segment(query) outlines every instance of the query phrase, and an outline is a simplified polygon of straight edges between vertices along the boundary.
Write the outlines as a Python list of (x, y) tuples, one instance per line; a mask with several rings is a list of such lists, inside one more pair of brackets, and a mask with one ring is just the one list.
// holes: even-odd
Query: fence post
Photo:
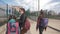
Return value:
[(8, 3), (7, 6), (6, 13), (8, 19)]

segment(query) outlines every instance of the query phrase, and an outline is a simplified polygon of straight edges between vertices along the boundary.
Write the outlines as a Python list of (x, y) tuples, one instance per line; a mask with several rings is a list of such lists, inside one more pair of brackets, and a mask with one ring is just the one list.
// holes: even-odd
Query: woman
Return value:
[(39, 27), (39, 34), (42, 34), (44, 29), (46, 30), (46, 27), (43, 26), (43, 21), (44, 23), (43, 17), (44, 19), (44, 14), (42, 10), (40, 12), (39, 18), (38, 16), (37, 22), (36, 31)]
[(24, 34), (24, 32), (22, 33), (23, 30), (23, 28), (25, 25), (26, 17), (25, 13), (25, 9), (24, 8), (20, 8), (19, 11), (21, 15), (19, 20), (19, 24), (21, 32), (21, 34), (23, 34)]

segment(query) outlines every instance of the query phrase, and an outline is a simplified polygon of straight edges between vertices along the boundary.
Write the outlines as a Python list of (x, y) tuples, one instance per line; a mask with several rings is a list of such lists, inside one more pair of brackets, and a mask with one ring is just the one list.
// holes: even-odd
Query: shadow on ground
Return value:
[(48, 27), (58, 32), (60, 32), (60, 30), (57, 29), (53, 27), (49, 26)]

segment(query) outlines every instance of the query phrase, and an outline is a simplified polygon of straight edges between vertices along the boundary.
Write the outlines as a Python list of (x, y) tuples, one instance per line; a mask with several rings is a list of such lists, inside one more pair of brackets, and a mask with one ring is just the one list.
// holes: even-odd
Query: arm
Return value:
[(37, 20), (36, 31), (38, 29), (40, 18), (39, 20), (39, 16)]
[(22, 25), (23, 26), (24, 26), (26, 18), (25, 14), (24, 13), (21, 17), (20, 22)]

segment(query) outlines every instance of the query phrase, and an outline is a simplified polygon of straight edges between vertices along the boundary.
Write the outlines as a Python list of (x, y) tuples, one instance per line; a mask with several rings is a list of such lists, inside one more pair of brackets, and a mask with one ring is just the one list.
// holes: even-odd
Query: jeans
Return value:
[(39, 34), (43, 34), (44, 27), (40, 26), (39, 27)]

